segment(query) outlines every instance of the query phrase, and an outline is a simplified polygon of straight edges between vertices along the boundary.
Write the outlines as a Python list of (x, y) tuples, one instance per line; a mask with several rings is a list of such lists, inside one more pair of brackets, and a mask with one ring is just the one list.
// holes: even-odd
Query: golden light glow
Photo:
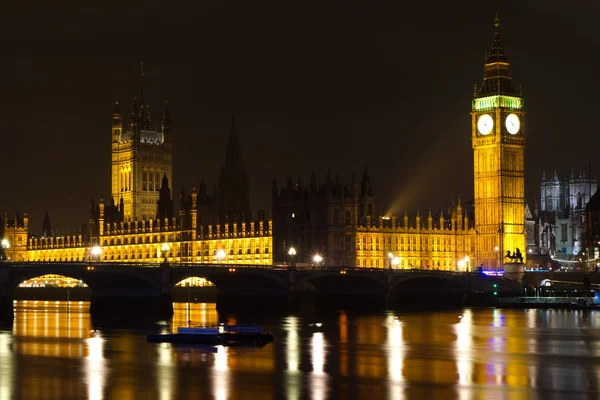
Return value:
[(191, 277), (186, 279), (185, 279), (176, 284), (175, 286), (182, 287), (209, 287), (214, 286), (214, 284), (206, 279), (207, 278), (199, 277)]
[(222, 346), (217, 346), (217, 351), (214, 357), (214, 365), (212, 371), (212, 375), (213, 397), (217, 400), (224, 400), (228, 398), (229, 390), (229, 377), (228, 356), (229, 348)]
[[(492, 108), (483, 113), (474, 107), (472, 114), (472, 145), (474, 153), (474, 180), (475, 220), (477, 235), (477, 265), (481, 264), (490, 269), (502, 269), (506, 252), (514, 253), (518, 248), (525, 259), (527, 254), (525, 243), (525, 210), (524, 161), (525, 141), (524, 130), (521, 122), (525, 111), (521, 110), (522, 99), (515, 97), (519, 102), (508, 99), (506, 104), (495, 102), (488, 104)], [(480, 123), (483, 119), (492, 120), (494, 135), (482, 136)]]
[(311, 350), (311, 355), (312, 373), (310, 378), (311, 394), (311, 398), (319, 400), (327, 398), (328, 386), (328, 377), (324, 371), (326, 360), (327, 351), (326, 346), (326, 341), (322, 332), (315, 332), (312, 337), (310, 346)]
[(386, 317), (387, 339), (387, 348), (388, 372), (388, 379), (392, 381), (388, 384), (389, 392), (388, 398), (395, 400), (404, 399), (403, 388), (404, 380), (403, 373), (405, 352), (402, 333), (403, 325), (399, 318), (391, 314)]
[(88, 398), (91, 400), (100, 400), (104, 399), (104, 389), (106, 382), (107, 368), (103, 353), (104, 349), (104, 339), (98, 334), (91, 337), (86, 340), (86, 348), (87, 355), (85, 363), (86, 369), (86, 380), (88, 392)]
[(168, 400), (172, 399), (176, 390), (176, 370), (173, 358), (173, 349), (171, 343), (161, 343), (157, 345), (157, 359), (156, 357), (157, 381), (158, 391), (160, 400)]
[(13, 368), (14, 356), (11, 351), (12, 341), (12, 337), (11, 332), (6, 332), (0, 331), (0, 376), (3, 379), (0, 379), (0, 400), (10, 400), (16, 397), (13, 392), (14, 388), (13, 384), (14, 380), (14, 366)]
[(84, 287), (89, 287), (84, 283), (77, 279), (72, 278), (60, 275), (49, 274), (27, 280), (18, 285), (20, 287), (59, 287), (63, 288)]
[(454, 325), (454, 329), (456, 336), (455, 356), (459, 378), (459, 384), (462, 386), (467, 386), (473, 384), (473, 361), (474, 353), (473, 324), (472, 311), (466, 308), (458, 323)]

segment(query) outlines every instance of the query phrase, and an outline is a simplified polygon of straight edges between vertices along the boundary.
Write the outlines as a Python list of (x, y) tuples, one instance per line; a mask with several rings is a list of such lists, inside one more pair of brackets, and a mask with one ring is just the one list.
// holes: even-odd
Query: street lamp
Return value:
[(226, 252), (222, 249), (220, 249), (216, 251), (215, 257), (216, 261), (220, 262), (224, 260), (225, 260), (226, 256)]
[(164, 257), (164, 261), (167, 262), (167, 256), (170, 249), (170, 247), (168, 243), (163, 243), (161, 246), (161, 250)]
[(459, 270), (463, 269), (465, 266), (465, 261), (466, 260), (462, 259), (458, 261), (457, 265), (459, 268)]
[(387, 254), (390, 263), (389, 266), (389, 268), (393, 268), (392, 267), (394, 256), (392, 252), (388, 252), (388, 256)]
[(400, 263), (400, 258), (398, 257), (393, 257), (391, 261), (391, 263), (393, 267), (393, 268), (397, 268)]
[(294, 266), (294, 258), (296, 254), (296, 249), (293, 247), (291, 247), (288, 252), (291, 258), (291, 265)]
[(323, 261), (323, 257), (319, 254), (315, 254), (313, 257), (313, 261), (315, 265), (315, 266), (319, 266), (322, 261)]
[(10, 242), (5, 238), (1, 240), (0, 245), (4, 251), (3, 251), (5, 258), (6, 260), (7, 258), (6, 250), (10, 248)]
[(464, 260), (466, 264), (466, 270), (468, 273), (469, 269), (470, 258), (467, 254), (464, 258)]
[(93, 246), (91, 250), (92, 257), (97, 261), (99, 261), (99, 258), (102, 252), (102, 250), (100, 246)]

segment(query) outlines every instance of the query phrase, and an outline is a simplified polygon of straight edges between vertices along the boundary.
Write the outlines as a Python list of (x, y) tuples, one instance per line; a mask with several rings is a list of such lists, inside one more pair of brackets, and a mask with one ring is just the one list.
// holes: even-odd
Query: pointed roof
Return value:
[(235, 113), (232, 117), (231, 125), (230, 134), (227, 147), (226, 160), (226, 165), (234, 162), (241, 162), (242, 155), (241, 152), (241, 147), (238, 140), (236, 127), (235, 120)]
[(488, 54), (486, 62), (487, 64), (499, 62), (508, 62), (508, 61), (501, 43), (499, 30), (500, 22), (499, 17), (497, 12), (494, 20), (494, 24), (495, 28), (493, 41), (491, 50)]
[(510, 65), (503, 48), (500, 38), (500, 21), (497, 13), (494, 22), (494, 35), (491, 50), (487, 53), (484, 68), (484, 81), (474, 97), (484, 97), (496, 94), (505, 94), (515, 96), (520, 96), (513, 86), (510, 71)]

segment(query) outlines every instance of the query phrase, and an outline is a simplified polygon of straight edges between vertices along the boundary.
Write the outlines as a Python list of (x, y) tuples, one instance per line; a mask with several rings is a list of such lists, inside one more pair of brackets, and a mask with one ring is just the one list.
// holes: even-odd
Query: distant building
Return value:
[(600, 190), (596, 190), (594, 194), (586, 206), (585, 210), (586, 228), (586, 240), (585, 240), (587, 251), (587, 258), (594, 261), (596, 268), (600, 267)]
[(597, 189), (597, 182), (595, 177), (580, 171), (577, 175), (573, 170), (569, 178), (559, 179), (557, 172), (551, 177), (547, 177), (543, 172), (540, 188), (540, 204), (538, 209), (536, 204), (532, 214), (532, 219), (536, 225), (533, 235), (528, 231), (528, 243), (531, 244), (532, 253), (552, 257), (560, 263), (560, 260), (571, 261), (582, 253), (585, 248), (586, 213), (585, 209), (592, 195)]

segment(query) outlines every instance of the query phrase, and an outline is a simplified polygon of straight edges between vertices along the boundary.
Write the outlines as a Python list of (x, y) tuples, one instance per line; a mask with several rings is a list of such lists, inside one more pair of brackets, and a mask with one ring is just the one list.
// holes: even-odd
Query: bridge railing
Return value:
[[(449, 274), (458, 275), (469, 274), (469, 272), (449, 271), (445, 270), (423, 269), (401, 269), (379, 268), (357, 267), (331, 266), (293, 266), (282, 264), (269, 265), (261, 264), (230, 264), (208, 263), (178, 262), (166, 262), (171, 268), (196, 268), (200, 267), (205, 268), (210, 268), (263, 269), (284, 271), (293, 269), (299, 271), (334, 272), (387, 273), (402, 274), (409, 273), (432, 274)], [(3, 262), (2, 264), (13, 265), (17, 267), (37, 267), (45, 265), (52, 266), (77, 266), (86, 267), (90, 266), (99, 267), (136, 267), (157, 268), (164, 264), (156, 262), (109, 262), (99, 261), (81, 262), (59, 261), (54, 262), (46, 261), (38, 262)]]

